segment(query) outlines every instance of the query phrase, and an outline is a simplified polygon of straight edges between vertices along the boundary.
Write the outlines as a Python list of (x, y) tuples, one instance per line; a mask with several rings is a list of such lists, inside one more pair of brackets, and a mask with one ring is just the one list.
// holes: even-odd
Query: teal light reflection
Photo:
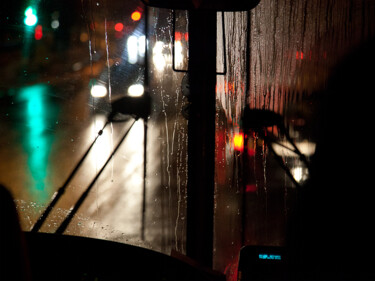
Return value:
[(29, 187), (32, 195), (37, 196), (36, 201), (43, 202), (49, 198), (49, 192), (46, 186), (48, 172), (49, 156), (54, 139), (54, 135), (48, 130), (48, 120), (53, 120), (57, 112), (48, 103), (48, 92), (50, 89), (47, 85), (41, 84), (31, 86), (27, 86), (21, 89), (18, 96), (19, 101), (23, 103), (25, 111), (23, 113), (26, 129), (23, 136), (23, 146), (28, 158), (27, 159), (28, 168), (32, 177), (32, 186)]

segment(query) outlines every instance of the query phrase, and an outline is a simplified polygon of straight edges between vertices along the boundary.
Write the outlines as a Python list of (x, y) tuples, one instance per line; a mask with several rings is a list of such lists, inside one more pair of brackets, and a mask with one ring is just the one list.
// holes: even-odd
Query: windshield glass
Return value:
[[(51, 233), (58, 231), (69, 235), (98, 238), (140, 246), (168, 254), (174, 251), (186, 254), (187, 238), (189, 137), (200, 137), (189, 132), (189, 115), (191, 107), (189, 68), (189, 38), (191, 22), (188, 11), (146, 7), (144, 1), (130, 0), (71, 0), (61, 1), (22, 0), (0, 2), (0, 182), (10, 190), (15, 199), (22, 229), (28, 231), (33, 229), (55, 198), (60, 198), (37, 231)], [(319, 111), (332, 70), (341, 60), (375, 34), (374, 20), (375, 12), (374, 1), (297, 0), (292, 2), (263, 0), (252, 11), (216, 12), (216, 67), (214, 156), (213, 229), (213, 267), (235, 279), (240, 249), (245, 245), (284, 246), (290, 217), (298, 197), (298, 189), (310, 180), (309, 164), (315, 154), (321, 128)], [(337, 102), (356, 100), (356, 92), (347, 97), (335, 99), (333, 108), (351, 107)], [(349, 116), (349, 112), (342, 112), (340, 116)], [(252, 120), (267, 120), (261, 124)], [(245, 119), (246, 114), (257, 117)], [(326, 170), (331, 169), (329, 158)], [(192, 1), (197, 5), (206, 1)]]
[[(39, 231), (54, 233), (88, 187), (91, 191), (64, 232), (66, 234), (100, 238), (138, 245), (168, 253), (174, 248), (184, 252), (186, 167), (186, 120), (181, 114), (185, 98), (179, 86), (184, 74), (172, 72), (171, 37), (171, 24), (172, 14), (170, 10), (149, 9), (149, 89), (145, 90), (146, 38), (145, 33), (146, 11), (141, 1), (66, 1), (58, 2), (34, 1), (12, 1), (1, 12), (1, 83), (0, 87), (1, 109), (1, 182), (10, 189), (15, 198), (23, 230), (30, 230), (52, 200), (55, 193), (63, 186), (65, 191)], [(111, 102), (125, 97), (135, 99), (144, 97), (146, 93), (152, 98), (150, 118), (138, 119), (115, 154), (110, 156), (131, 125), (132, 115), (124, 115), (107, 125), (106, 119), (111, 110)], [(187, 33), (186, 12), (177, 14), (176, 67), (186, 67), (187, 54), (182, 49), (186, 44)], [(147, 128), (147, 153), (144, 154), (144, 129)], [(131, 107), (129, 113), (138, 115), (137, 109)], [(93, 143), (89, 155), (83, 156)], [(148, 164), (144, 168), (144, 156)]]

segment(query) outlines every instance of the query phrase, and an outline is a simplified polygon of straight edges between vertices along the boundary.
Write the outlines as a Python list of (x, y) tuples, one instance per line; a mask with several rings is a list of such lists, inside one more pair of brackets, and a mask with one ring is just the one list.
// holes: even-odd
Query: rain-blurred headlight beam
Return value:
[(96, 137), (85, 153), (77, 164), (72, 171), (64, 183), (54, 194), (50, 203), (45, 210), (31, 229), (32, 232), (38, 232), (45, 221), (61, 197), (65, 192), (67, 188), (68, 185), (79, 169), (89, 153), (99, 137), (100, 136), (101, 136), (105, 128), (109, 123), (109, 121), (107, 121), (103, 127), (98, 133)]
[(108, 164), (112, 159), (115, 154), (127, 136), (133, 126), (137, 120), (135, 119), (127, 130), (105, 163), (95, 177), (76, 203), (70, 210), (68, 215), (58, 228), (55, 233), (58, 234), (63, 234), (66, 229), (69, 225), (74, 216), (77, 212), (87, 197), (92, 188)]

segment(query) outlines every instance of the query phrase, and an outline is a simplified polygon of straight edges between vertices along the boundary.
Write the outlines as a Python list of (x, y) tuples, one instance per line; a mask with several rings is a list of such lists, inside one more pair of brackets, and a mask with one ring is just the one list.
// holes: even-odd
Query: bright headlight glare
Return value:
[(163, 71), (166, 65), (166, 61), (164, 56), (163, 53), (164, 43), (160, 41), (157, 41), (153, 49), (153, 62), (155, 67), (157, 71)]
[(143, 85), (139, 84), (133, 84), (135, 85), (131, 85), (128, 89), (128, 95), (132, 97), (138, 97), (142, 96), (144, 92), (144, 88)]
[(127, 39), (128, 57), (128, 62), (132, 64), (133, 64), (137, 63), (138, 57), (138, 38), (135, 36), (129, 36), (128, 41)]
[(93, 97), (98, 98), (105, 97), (107, 94), (107, 89), (104, 85), (98, 84), (93, 86), (92, 87), (90, 92)]

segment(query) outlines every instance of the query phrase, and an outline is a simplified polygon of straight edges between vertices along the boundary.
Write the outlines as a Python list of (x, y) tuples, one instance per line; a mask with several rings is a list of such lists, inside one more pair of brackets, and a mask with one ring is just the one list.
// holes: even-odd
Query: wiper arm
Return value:
[(65, 192), (68, 186), (68, 185), (77, 172), (81, 166), (83, 162), (89, 153), (99, 137), (102, 135), (104, 128), (109, 124), (108, 120), (103, 127), (98, 133), (96, 137), (85, 153), (70, 174), (63, 185), (55, 192), (50, 203), (34, 225), (31, 229), (30, 231), (33, 232), (38, 232), (54, 207), (61, 197)]
[(58, 228), (55, 233), (58, 234), (63, 234), (66, 229), (76, 213), (84, 201), (87, 197), (90, 191), (99, 177), (106, 167), (123, 142), (133, 126), (137, 120), (138, 119), (134, 119), (134, 120), (113, 151), (105, 163), (85, 191), (81, 196), (76, 203), (70, 210), (68, 215)]

